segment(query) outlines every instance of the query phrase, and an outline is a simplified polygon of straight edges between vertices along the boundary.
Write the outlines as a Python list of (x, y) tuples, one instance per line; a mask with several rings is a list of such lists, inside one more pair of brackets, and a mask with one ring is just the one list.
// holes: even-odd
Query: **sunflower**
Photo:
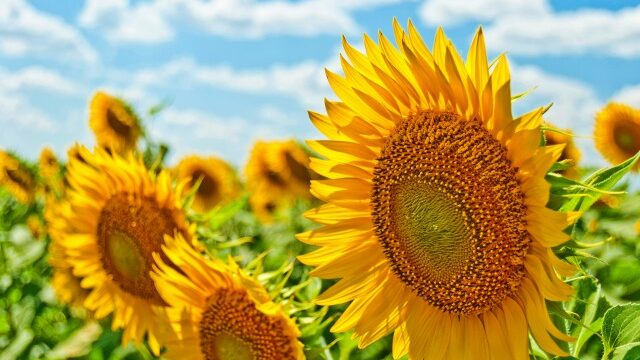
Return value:
[(137, 141), (142, 132), (138, 118), (130, 107), (120, 99), (99, 91), (93, 96), (90, 106), (90, 115), (89, 124), (95, 135), (99, 146), (112, 149), (117, 152), (122, 154), (135, 149)]
[(578, 170), (575, 166), (581, 158), (581, 154), (580, 151), (573, 141), (573, 135), (571, 131), (567, 129), (559, 129), (549, 124), (545, 124), (548, 130), (544, 131), (545, 140), (547, 145), (553, 145), (564, 144), (565, 146), (558, 161), (569, 160), (573, 162), (574, 166), (561, 172), (565, 176), (569, 178), (577, 178), (579, 174)]
[(240, 187), (237, 177), (232, 167), (227, 163), (221, 159), (214, 157), (202, 157), (195, 155), (185, 157), (181, 160), (176, 169), (177, 175), (179, 180), (187, 181), (187, 185), (186, 189), (191, 189), (195, 184), (200, 184), (195, 192), (192, 206), (196, 211), (205, 212), (220, 204), (232, 199), (238, 194)]
[(172, 308), (166, 313), (171, 327), (166, 327), (160, 338), (162, 344), (166, 345), (168, 351), (163, 355), (168, 359), (253, 359), (257, 360), (286, 359), (303, 359), (302, 345), (298, 340), (300, 333), (294, 321), (286, 315), (282, 306), (273, 302), (261, 284), (241, 271), (235, 263), (225, 264), (218, 260), (206, 258), (196, 251), (179, 234), (174, 238), (166, 237), (164, 250), (170, 261), (178, 267), (180, 271), (167, 264), (156, 255), (157, 265), (151, 275), (161, 296)]
[(13, 196), (19, 201), (23, 203), (29, 203), (34, 199), (36, 190), (36, 182), (33, 173), (15, 156), (7, 152), (0, 150), (0, 185), (6, 187)]
[(63, 240), (58, 242), (62, 247), (75, 276), (81, 278), (81, 285), (90, 291), (83, 305), (99, 319), (113, 313), (112, 328), (124, 328), (123, 343), (130, 341), (140, 342), (146, 333), (149, 344), (155, 353), (159, 350), (156, 334), (158, 319), (155, 315), (158, 309), (165, 306), (149, 275), (153, 262), (152, 254), (161, 252), (164, 235), (178, 232), (191, 239), (192, 229), (188, 226), (181, 208), (181, 188), (173, 189), (169, 172), (163, 171), (156, 176), (150, 174), (140, 159), (130, 155), (124, 158), (116, 154), (110, 155), (105, 149), (97, 148), (93, 154), (85, 148), (78, 148), (83, 161), (71, 157), (68, 168), (69, 187), (65, 194), (70, 208), (62, 214), (68, 230)]
[[(609, 103), (596, 115), (595, 128), (595, 143), (596, 147), (605, 158), (614, 164), (618, 164), (635, 155), (640, 149), (640, 110), (621, 103)], [(632, 170), (636, 171), (640, 170), (640, 164), (637, 163)]]
[[(251, 194), (250, 203), (255, 204), (269, 204), (273, 207), (271, 214), (278, 208), (291, 204), (296, 198), (310, 199), (309, 184), (311, 177), (308, 154), (293, 140), (285, 141), (259, 141), (255, 143), (245, 169), (245, 174), (247, 181), (247, 186)], [(268, 221), (270, 217), (265, 215), (262, 219)], [(260, 208), (254, 208), (257, 213)]]
[(561, 153), (564, 145), (540, 146), (543, 107), (516, 118), (512, 118), (509, 68), (506, 57), (502, 54), (491, 68), (488, 64), (482, 30), (477, 31), (465, 62), (441, 29), (436, 32), (434, 49), (431, 53), (410, 21), (407, 33), (395, 20), (393, 26), (398, 49), (380, 33), (378, 44), (364, 35), (365, 55), (343, 41), (348, 59), (340, 58), (345, 77), (326, 71), (329, 82), (341, 101), (326, 101), (327, 115), (310, 112), (311, 122), (330, 139), (307, 142), (323, 159), (312, 159), (311, 168), (328, 179), (312, 181), (311, 192), (327, 203), (307, 213), (307, 217), (323, 225), (318, 229), (297, 235), (301, 241), (321, 247), (299, 259), (314, 268), (313, 276), (342, 279), (318, 297), (317, 304), (330, 305), (352, 301), (331, 330), (338, 333), (352, 329), (362, 348), (393, 331), (393, 358), (408, 354), (410, 359), (528, 359), (528, 330), (541, 348), (552, 354), (566, 355), (554, 340), (573, 340), (555, 327), (547, 313), (546, 300), (566, 300), (573, 290), (557, 276), (572, 274), (575, 267), (558, 259), (550, 249), (570, 239), (562, 230), (568, 225), (567, 215), (546, 208), (550, 187), (544, 175)]

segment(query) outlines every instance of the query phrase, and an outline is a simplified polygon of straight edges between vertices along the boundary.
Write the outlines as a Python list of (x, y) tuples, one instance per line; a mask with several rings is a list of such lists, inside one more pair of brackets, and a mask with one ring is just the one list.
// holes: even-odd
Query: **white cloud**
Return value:
[(310, 60), (290, 65), (273, 65), (267, 68), (261, 69), (242, 70), (225, 65), (203, 66), (196, 63), (190, 59), (178, 59), (156, 68), (149, 68), (130, 73), (116, 73), (110, 77), (122, 85), (115, 87), (124, 88), (124, 92), (138, 96), (148, 93), (149, 89), (168, 85), (174, 89), (180, 86), (187, 87), (201, 86), (251, 94), (272, 95), (278, 95), (292, 98), (305, 105), (316, 104), (328, 93), (328, 87), (322, 63)]
[(489, 23), (485, 30), (488, 46), (493, 50), (525, 55), (560, 54), (599, 54), (627, 58), (640, 56), (640, 5), (617, 10), (585, 8), (561, 12), (554, 11), (547, 0), (484, 0), (469, 2), (458, 0), (426, 0), (421, 7), (420, 14), (423, 21), (429, 25), (454, 24), (472, 21), (485, 21)]
[(621, 89), (612, 96), (612, 101), (622, 102), (635, 107), (640, 108), (640, 84), (636, 85), (633, 85), (625, 87)]
[(54, 123), (49, 116), (29, 104), (29, 102), (22, 97), (14, 94), (5, 93), (0, 90), (0, 115), (0, 127), (19, 127), (24, 129), (35, 130), (50, 133), (55, 133), (55, 128)]
[(64, 60), (68, 60), (88, 62), (94, 62), (97, 58), (96, 52), (76, 30), (59, 18), (39, 11), (23, 0), (3, 0), (0, 4), (0, 52), (6, 56), (17, 57), (37, 56), (44, 58), (58, 58)]
[(275, 34), (299, 36), (309, 36), (323, 34), (355, 33), (361, 29), (350, 12), (363, 8), (393, 3), (403, 0), (350, 0), (346, 1), (330, 0), (314, 0), (292, 1), (275, 0), (269, 1), (247, 0), (159, 0), (142, 2), (134, 4), (128, 0), (88, 0), (78, 19), (81, 25), (98, 30), (104, 33), (108, 40), (122, 42), (155, 43), (172, 40), (176, 27), (178, 23), (215, 35), (231, 38), (259, 38)]
[(21, 91), (27, 89), (35, 89), (68, 94), (77, 92), (79, 87), (76, 83), (63, 77), (59, 74), (46, 68), (36, 67), (28, 67), (14, 71), (9, 71), (0, 67), (0, 79), (3, 79), (0, 83), (0, 90), (9, 91)]
[(78, 20), (81, 25), (88, 28), (98, 28), (104, 30), (108, 41), (117, 42), (159, 43), (173, 39), (174, 32), (161, 13), (162, 5), (143, 3), (132, 7), (128, 0), (87, 0)]
[(453, 25), (468, 21), (492, 21), (495, 19), (507, 16), (524, 16), (533, 17), (549, 13), (549, 6), (546, 0), (477, 0), (473, 1), (463, 0), (427, 0), (419, 7), (419, 16), (427, 23), (434, 26), (441, 25)]

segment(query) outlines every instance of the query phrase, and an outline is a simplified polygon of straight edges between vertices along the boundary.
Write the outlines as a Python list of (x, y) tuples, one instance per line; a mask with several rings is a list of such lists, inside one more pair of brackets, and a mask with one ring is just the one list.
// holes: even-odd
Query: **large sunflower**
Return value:
[(549, 124), (545, 124), (548, 130), (544, 131), (545, 141), (546, 139), (546, 145), (557, 145), (562, 144), (565, 146), (558, 161), (571, 160), (574, 164), (572, 167), (561, 172), (565, 176), (571, 178), (577, 178), (579, 174), (576, 165), (582, 157), (580, 151), (574, 142), (572, 132), (568, 129), (559, 129)]
[(159, 348), (156, 337), (158, 319), (155, 313), (166, 305), (158, 293), (149, 274), (154, 260), (152, 255), (160, 252), (166, 234), (180, 233), (189, 238), (192, 231), (186, 222), (181, 208), (180, 189), (173, 189), (170, 175), (164, 171), (153, 177), (147, 170), (141, 160), (131, 155), (125, 158), (115, 154), (111, 155), (101, 148), (97, 148), (93, 154), (84, 148), (79, 148), (82, 160), (71, 158), (68, 167), (68, 188), (65, 195), (71, 210), (62, 214), (68, 230), (63, 241), (58, 242), (64, 250), (66, 260), (73, 270), (73, 275), (82, 278), (81, 286), (91, 291), (83, 304), (99, 319), (113, 313), (112, 328), (124, 328), (123, 342), (142, 341), (146, 332), (151, 349), (157, 352)]
[[(247, 186), (251, 194), (250, 202), (259, 215), (264, 214), (261, 218), (265, 221), (269, 221), (272, 213), (279, 207), (288, 205), (297, 198), (310, 198), (309, 187), (311, 176), (309, 168), (309, 155), (294, 141), (290, 139), (285, 141), (257, 141), (252, 148), (245, 170)], [(270, 204), (271, 210), (267, 212), (260, 210), (264, 204)]]
[[(640, 109), (635, 109), (627, 105), (619, 103), (609, 103), (596, 115), (595, 130), (595, 143), (596, 147), (605, 158), (614, 164), (618, 164), (635, 155), (640, 149)], [(637, 163), (633, 169), (637, 172), (640, 168), (640, 164)]]
[(286, 315), (282, 306), (273, 302), (261, 284), (247, 275), (232, 262), (228, 265), (218, 260), (206, 258), (192, 248), (180, 234), (174, 238), (166, 237), (164, 250), (168, 257), (180, 270), (168, 265), (156, 256), (158, 265), (151, 275), (161, 296), (172, 307), (167, 313), (170, 327), (165, 327), (159, 341), (167, 347), (167, 352), (163, 355), (168, 359), (235, 359), (240, 360), (303, 359), (302, 346), (298, 339), (300, 333), (293, 320)]
[(34, 199), (36, 191), (36, 182), (33, 174), (18, 158), (7, 152), (0, 150), (0, 185), (6, 187), (13, 196), (19, 201), (25, 203), (29, 203)]
[(343, 41), (348, 60), (341, 58), (345, 77), (327, 71), (329, 82), (341, 101), (326, 101), (327, 115), (310, 112), (311, 121), (330, 139), (308, 142), (324, 159), (312, 159), (311, 168), (329, 180), (312, 181), (311, 193), (328, 203), (308, 213), (308, 217), (324, 226), (299, 235), (300, 241), (322, 247), (299, 258), (305, 263), (317, 267), (312, 274), (324, 278), (342, 278), (316, 300), (325, 305), (352, 302), (332, 328), (335, 333), (352, 329), (362, 348), (393, 331), (393, 358), (408, 354), (410, 359), (528, 359), (528, 330), (542, 349), (554, 354), (566, 354), (554, 340), (572, 340), (553, 325), (547, 313), (546, 300), (566, 300), (573, 292), (556, 274), (569, 275), (574, 267), (558, 259), (550, 249), (570, 239), (564, 232), (568, 216), (546, 208), (550, 187), (544, 175), (561, 153), (563, 145), (540, 147), (542, 107), (514, 119), (511, 108), (510, 77), (506, 56), (500, 56), (493, 67), (488, 66), (482, 30), (477, 31), (465, 63), (440, 28), (436, 33), (434, 51), (430, 52), (411, 22), (407, 32), (394, 20), (395, 47), (380, 33), (378, 44), (365, 35), (365, 55)]
[(103, 147), (112, 149), (117, 152), (122, 154), (135, 149), (139, 137), (142, 131), (137, 117), (131, 108), (120, 99), (99, 91), (94, 96), (91, 101), (90, 108), (90, 115), (89, 124), (95, 135), (98, 145)]
[(178, 179), (187, 181), (187, 189), (191, 189), (195, 185), (199, 183), (197, 190), (194, 195), (193, 204), (193, 208), (198, 211), (205, 212), (211, 209), (217, 205), (233, 199), (238, 194), (240, 187), (237, 177), (232, 167), (223, 160), (216, 157), (202, 157), (195, 155), (184, 157), (177, 166), (176, 170)]

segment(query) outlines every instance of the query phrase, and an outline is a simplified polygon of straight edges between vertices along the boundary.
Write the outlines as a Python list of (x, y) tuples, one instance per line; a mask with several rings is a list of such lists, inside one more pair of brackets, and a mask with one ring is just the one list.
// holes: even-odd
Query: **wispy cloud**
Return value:
[(220, 89), (232, 92), (255, 94), (283, 96), (292, 98), (302, 104), (307, 105), (316, 103), (324, 96), (328, 94), (328, 88), (323, 69), (324, 65), (320, 62), (311, 60), (289, 65), (273, 65), (263, 68), (250, 70), (234, 68), (226, 65), (203, 66), (190, 59), (178, 59), (154, 68), (147, 68), (136, 71), (114, 73), (111, 79), (115, 79), (120, 85), (115, 87), (123, 88), (125, 92), (137, 96), (143, 96), (152, 88), (170, 84), (172, 88), (192, 88), (198, 86)]
[(547, 0), (499, 0), (495, 1), (483, 0), (462, 3), (462, 0), (426, 0), (421, 7), (420, 14), (424, 22), (431, 25), (446, 24), (454, 24), (472, 21), (485, 21), (489, 23), (485, 30), (488, 45), (493, 49), (522, 55), (563, 54), (598, 54), (626, 58), (640, 57), (640, 5), (616, 10), (585, 8), (561, 12), (554, 11)]
[(0, 54), (11, 57), (26, 57), (55, 58), (63, 60), (69, 60), (87, 62), (96, 62), (97, 54), (78, 31), (61, 19), (36, 9), (24, 0), (5, 0), (0, 3)]
[(638, 85), (633, 85), (624, 87), (617, 92), (612, 96), (612, 101), (616, 101), (625, 103), (635, 107), (640, 108), (640, 84), (636, 84)]
[(100, 31), (110, 40), (116, 42), (157, 43), (173, 40), (178, 23), (185, 27), (194, 27), (209, 34), (228, 38), (260, 38), (270, 35), (310, 36), (324, 34), (353, 33), (362, 30), (351, 13), (357, 10), (401, 1), (403, 0), (353, 0), (339, 1), (335, 0), (271, 1), (245, 0), (159, 0), (133, 3), (128, 0), (88, 0), (78, 19), (82, 26)]

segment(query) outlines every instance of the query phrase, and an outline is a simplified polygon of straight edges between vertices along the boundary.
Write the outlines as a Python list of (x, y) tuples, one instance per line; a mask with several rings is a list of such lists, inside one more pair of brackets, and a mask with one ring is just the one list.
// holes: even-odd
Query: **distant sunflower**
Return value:
[(278, 209), (283, 207), (290, 203), (290, 199), (284, 198), (278, 198), (271, 195), (266, 191), (258, 189), (253, 192), (249, 199), (249, 203), (254, 214), (262, 223), (270, 223), (274, 220), (274, 215)]
[(32, 214), (28, 216), (26, 223), (27, 227), (31, 233), (34, 238), (37, 239), (41, 238), (44, 233), (44, 228), (42, 222), (39, 217), (35, 214)]
[(293, 140), (285, 141), (259, 141), (255, 143), (245, 169), (245, 174), (248, 188), (251, 193), (251, 202), (258, 204), (271, 204), (275, 206), (284, 206), (291, 203), (298, 198), (308, 199), (311, 197), (309, 191), (309, 184), (311, 177), (308, 154)]
[(10, 153), (0, 150), (0, 186), (6, 187), (13, 196), (19, 201), (23, 203), (30, 203), (34, 199), (36, 191), (36, 182), (33, 174), (20, 160)]
[(240, 189), (240, 186), (236, 175), (232, 167), (223, 160), (215, 157), (202, 157), (194, 155), (183, 158), (178, 165), (176, 169), (178, 179), (188, 181), (186, 190), (190, 190), (195, 184), (200, 183), (194, 195), (193, 207), (196, 211), (205, 212), (220, 204), (230, 200), (237, 196)]
[(99, 91), (94, 96), (91, 101), (90, 108), (90, 117), (89, 124), (95, 135), (99, 146), (112, 149), (121, 154), (135, 149), (139, 137), (142, 131), (137, 117), (131, 108), (120, 99)]
[(327, 70), (328, 81), (342, 102), (326, 101), (327, 115), (310, 112), (311, 121), (331, 140), (309, 141), (310, 147), (326, 159), (313, 159), (311, 168), (329, 180), (312, 181), (311, 193), (328, 203), (306, 214), (323, 227), (297, 235), (302, 242), (322, 247), (299, 258), (305, 263), (316, 267), (311, 273), (317, 277), (342, 279), (317, 298), (317, 304), (328, 305), (352, 302), (332, 328), (335, 333), (352, 329), (362, 348), (393, 331), (393, 358), (408, 354), (410, 359), (528, 359), (528, 329), (542, 349), (552, 354), (567, 355), (552, 338), (567, 341), (573, 340), (556, 328), (548, 316), (546, 300), (566, 300), (573, 290), (555, 274), (570, 275), (575, 267), (558, 259), (551, 249), (570, 238), (562, 231), (568, 224), (567, 215), (546, 208), (550, 186), (545, 180), (545, 174), (562, 152), (563, 145), (540, 147), (542, 107), (513, 120), (511, 106), (510, 75), (506, 56), (500, 55), (490, 73), (481, 29), (476, 34), (465, 63), (441, 29), (437, 30), (432, 54), (410, 22), (407, 32), (394, 20), (394, 33), (399, 49), (380, 33), (379, 44), (364, 36), (365, 55), (343, 41), (349, 61), (341, 57), (345, 78)]
[[(640, 149), (640, 110), (621, 103), (609, 103), (596, 115), (595, 130), (595, 143), (596, 147), (605, 158), (614, 164), (618, 164), (635, 155)], [(637, 163), (632, 170), (636, 171), (640, 170), (640, 163)]]
[(116, 154), (111, 155), (101, 148), (97, 148), (93, 154), (83, 147), (78, 150), (84, 162), (73, 158), (69, 160), (68, 171), (69, 187), (66, 194), (71, 209), (63, 217), (70, 230), (59, 244), (63, 247), (74, 276), (82, 278), (81, 286), (91, 291), (83, 304), (99, 318), (113, 314), (112, 328), (124, 328), (123, 344), (131, 340), (140, 342), (146, 334), (150, 346), (156, 353), (159, 349), (156, 335), (158, 318), (154, 314), (166, 305), (157, 292), (149, 273), (152, 267), (154, 253), (161, 253), (164, 235), (178, 232), (191, 239), (191, 231), (181, 209), (180, 189), (172, 188), (170, 175), (164, 171), (155, 176), (149, 173), (140, 159), (130, 155), (124, 158)]
[(563, 144), (565, 146), (558, 161), (567, 160), (572, 160), (574, 166), (561, 172), (565, 176), (569, 178), (577, 178), (579, 174), (578, 170), (575, 165), (581, 160), (581, 152), (575, 144), (573, 140), (573, 136), (570, 130), (566, 129), (558, 129), (547, 124), (551, 129), (544, 132), (547, 145), (556, 145)]
[(166, 237), (165, 254), (180, 271), (159, 259), (152, 275), (161, 296), (171, 307), (168, 318), (178, 332), (166, 331), (160, 336), (161, 343), (166, 345), (167, 351), (163, 356), (168, 359), (203, 360), (207, 359), (270, 360), (303, 359), (302, 345), (298, 340), (300, 333), (293, 320), (287, 316), (281, 305), (274, 303), (261, 284), (247, 275), (233, 263), (227, 265), (218, 260), (205, 258), (195, 250), (179, 234), (174, 238)]
[(50, 177), (57, 176), (60, 170), (60, 166), (56, 156), (52, 149), (48, 147), (44, 147), (41, 151), (39, 159), (39, 168), (40, 174), (44, 177)]

